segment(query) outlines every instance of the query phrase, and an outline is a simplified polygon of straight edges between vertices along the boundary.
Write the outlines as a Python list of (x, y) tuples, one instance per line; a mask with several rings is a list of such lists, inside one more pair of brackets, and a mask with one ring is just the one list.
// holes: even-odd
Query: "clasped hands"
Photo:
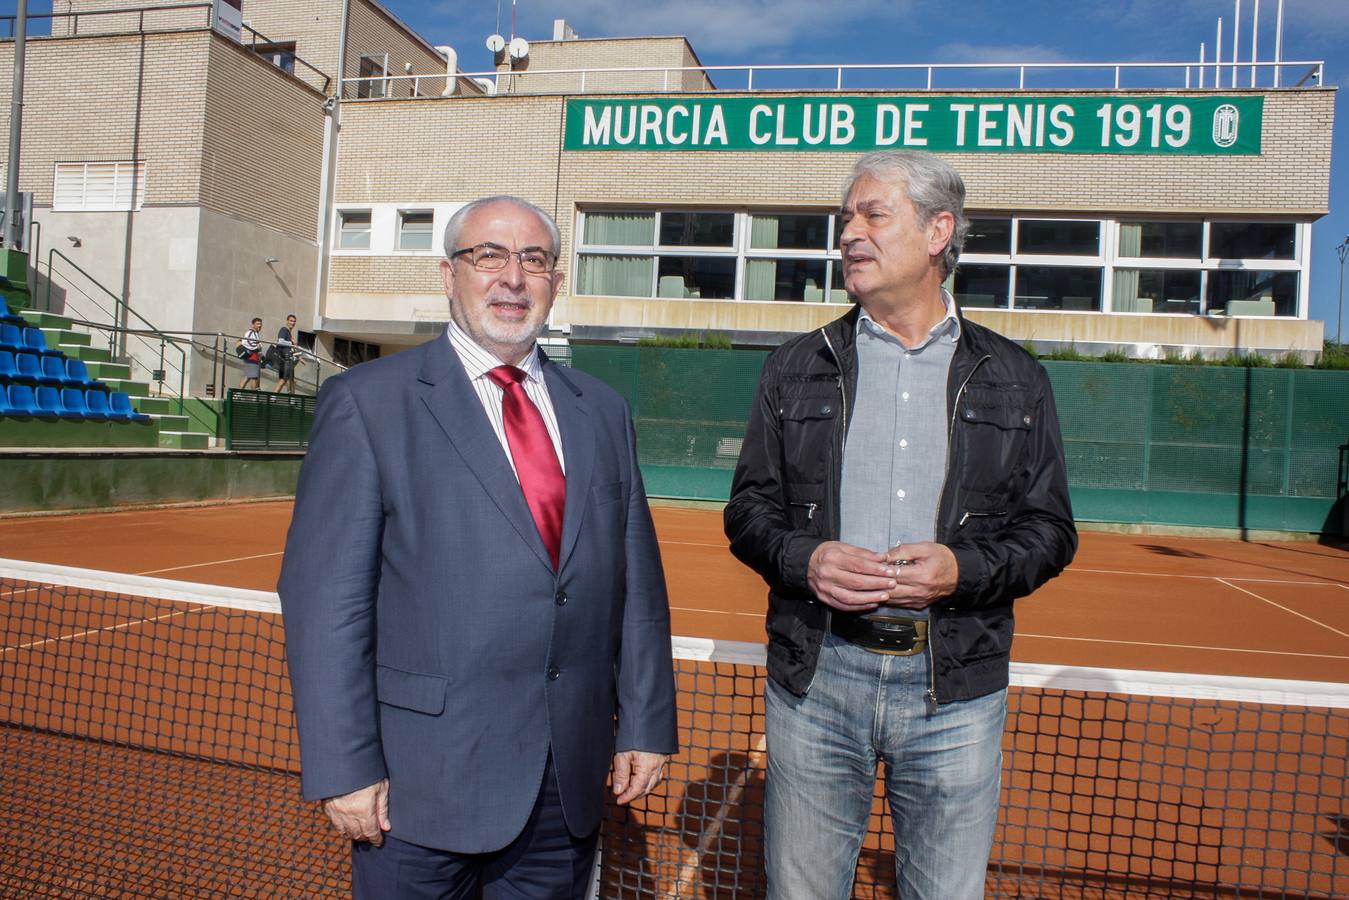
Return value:
[(819, 601), (839, 611), (857, 613), (870, 612), (884, 605), (920, 610), (954, 593), (958, 580), (958, 563), (950, 549), (941, 543), (925, 542), (898, 545), (883, 554), (839, 541), (830, 541), (817, 546), (808, 563), (807, 583)]
[[(380, 846), (391, 825), (389, 817), (388, 778), (347, 794), (322, 800), (322, 807), (336, 831), (345, 838)], [(661, 780), (667, 756), (663, 754), (631, 750), (615, 753), (611, 769), (612, 788), (617, 803), (625, 805), (650, 792)]]

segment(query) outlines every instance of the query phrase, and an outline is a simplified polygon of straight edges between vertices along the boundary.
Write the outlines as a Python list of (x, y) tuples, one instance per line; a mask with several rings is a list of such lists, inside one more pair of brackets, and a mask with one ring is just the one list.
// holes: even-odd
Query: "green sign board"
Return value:
[(1101, 95), (1048, 97), (924, 96), (798, 96), (760, 97), (568, 100), (566, 111), (565, 150), (694, 151), (801, 151), (862, 152), (893, 147), (939, 152), (1048, 153), (1159, 155), (1259, 155), (1264, 97), (1233, 96)]

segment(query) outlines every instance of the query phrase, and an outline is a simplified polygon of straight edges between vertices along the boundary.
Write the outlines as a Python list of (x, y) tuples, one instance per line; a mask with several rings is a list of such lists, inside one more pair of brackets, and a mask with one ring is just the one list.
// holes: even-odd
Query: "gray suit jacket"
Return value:
[(623, 398), (591, 376), (544, 361), (544, 373), (559, 423), (566, 465), (566, 496), (560, 570), (555, 572), (508, 461), (453, 349), (444, 335), (419, 347), (364, 364), (326, 382), (320, 394), (309, 452), (303, 464), (279, 587), (302, 756), (302, 792), (311, 799), (340, 795), (389, 777), (392, 835), (420, 845), (466, 853), (499, 850), (520, 832), (534, 803), (551, 746), (568, 828), (579, 836), (596, 828), (603, 810), (603, 786), (614, 749), (674, 752), (676, 739), (668, 605), (658, 549), (637, 462), (631, 414)]

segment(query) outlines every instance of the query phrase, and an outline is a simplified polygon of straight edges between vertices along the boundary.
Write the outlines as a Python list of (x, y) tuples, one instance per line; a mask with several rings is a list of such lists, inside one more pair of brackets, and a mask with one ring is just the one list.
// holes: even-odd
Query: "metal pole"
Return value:
[(18, 195), (22, 122), (26, 36), (27, 0), (17, 0), (14, 39), (13, 81), (9, 142), (6, 177), (6, 189), (3, 214), (4, 245), (11, 248), (18, 248), (21, 242), (22, 232), (17, 220), (20, 207)]
[(1339, 301), (1336, 340), (1337, 345), (1342, 346), (1343, 297), (1344, 293), (1344, 272), (1346, 256), (1349, 255), (1349, 234), (1336, 249), (1340, 265), (1339, 280)]
[(1278, 0), (1276, 18), (1274, 59), (1275, 63), (1273, 86), (1277, 88), (1281, 83), (1281, 56), (1284, 0)]
[(1222, 28), (1223, 22), (1220, 16), (1217, 21), (1217, 28), (1214, 59), (1214, 89), (1220, 89), (1221, 85), (1222, 53)]
[(1234, 88), (1238, 86), (1239, 41), (1240, 37), (1241, 13), (1241, 0), (1234, 0), (1234, 20), (1232, 34), (1232, 62), (1230, 82), (1230, 87)]
[(1250, 71), (1250, 87), (1257, 87), (1258, 37), (1259, 16), (1260, 8), (1260, 0), (1254, 0), (1252, 30), (1251, 64)]

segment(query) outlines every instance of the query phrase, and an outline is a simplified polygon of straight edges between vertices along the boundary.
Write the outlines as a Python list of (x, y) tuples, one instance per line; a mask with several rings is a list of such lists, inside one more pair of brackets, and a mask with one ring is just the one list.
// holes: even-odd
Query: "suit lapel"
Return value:
[[(419, 377), (423, 402), (448, 439), (453, 444), (469, 470), (482, 484), (486, 492), (507, 520), (546, 567), (552, 568), (552, 564), (517, 480), (476, 393), (446, 336), (442, 334), (441, 338), (430, 343)], [(567, 500), (570, 506), (570, 481)]]
[(545, 358), (543, 371), (560, 430), (565, 461), (566, 479), (566, 495), (560, 557), (560, 567), (564, 565), (575, 546), (587, 508), (593, 476), (595, 455), (595, 428), (583, 396), (570, 382), (560, 367)]

